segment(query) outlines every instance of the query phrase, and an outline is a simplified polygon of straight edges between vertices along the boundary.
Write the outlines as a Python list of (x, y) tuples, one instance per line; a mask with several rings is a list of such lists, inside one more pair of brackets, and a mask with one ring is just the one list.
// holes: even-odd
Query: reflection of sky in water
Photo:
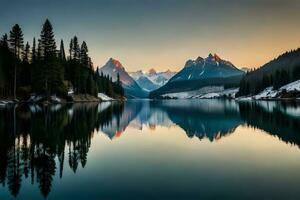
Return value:
[[(193, 198), (201, 196), (208, 197), (218, 197), (222, 196), (233, 197), (280, 197), (285, 198), (287, 194), (294, 196), (299, 195), (298, 188), (300, 181), (298, 170), (300, 166), (300, 153), (298, 147), (292, 147), (263, 132), (244, 127), (240, 127), (231, 135), (217, 142), (211, 142), (207, 139), (200, 141), (195, 138), (191, 139), (187, 138), (183, 130), (177, 127), (168, 128), (158, 127), (154, 132), (148, 128), (143, 129), (143, 133), (138, 129), (127, 128), (122, 137), (112, 141), (99, 133), (93, 140), (88, 159), (88, 164), (85, 169), (81, 170), (75, 175), (71, 173), (63, 178), (70, 184), (63, 184), (64, 188), (74, 192), (74, 197), (84, 196), (88, 193), (96, 195), (111, 197), (128, 197), (133, 198), (146, 197), (158, 197), (171, 198), (180, 197), (184, 198), (188, 197)], [(64, 195), (65, 190), (55, 196)]]
[[(107, 125), (104, 129), (94, 132), (87, 156), (87, 163), (84, 168), (79, 164), (75, 174), (68, 164), (68, 146), (65, 147), (65, 160), (63, 177), (59, 178), (58, 168), (53, 179), (52, 188), (47, 199), (81, 199), (85, 198), (94, 199), (151, 199), (155, 198), (164, 199), (198, 199), (202, 197), (217, 198), (226, 197), (230, 199), (235, 198), (247, 198), (251, 199), (262, 198), (278, 198), (283, 199), (299, 197), (300, 176), (298, 172), (300, 168), (300, 155), (298, 139), (295, 129), (289, 128), (289, 124), (297, 117), (297, 109), (290, 105), (286, 106), (279, 106), (273, 103), (254, 103), (239, 105), (232, 102), (214, 102), (215, 106), (204, 101), (194, 101), (188, 106), (183, 105), (187, 102), (174, 101), (148, 103), (130, 103), (125, 105), (123, 113), (119, 120), (119, 127), (115, 127), (118, 122), (117, 118), (112, 119), (111, 125)], [(24, 179), (18, 197), (19, 199), (42, 198), (37, 185), (31, 185), (30, 179)], [(198, 135), (204, 131), (195, 122), (210, 128), (214, 134), (213, 140), (207, 136), (199, 139)], [(7, 187), (0, 187), (0, 199), (12, 198)], [(282, 117), (286, 119), (284, 130), (278, 121)], [(187, 130), (196, 132), (192, 137), (187, 137)], [(217, 131), (225, 127), (230, 133)], [(102, 106), (100, 110), (109, 109), (109, 106)], [(224, 123), (224, 127), (217, 126)], [(250, 105), (252, 112), (248, 111)], [(59, 164), (56, 157), (56, 164)], [(116, 137), (115, 132), (120, 137)], [(264, 123), (260, 124), (261, 119)]]

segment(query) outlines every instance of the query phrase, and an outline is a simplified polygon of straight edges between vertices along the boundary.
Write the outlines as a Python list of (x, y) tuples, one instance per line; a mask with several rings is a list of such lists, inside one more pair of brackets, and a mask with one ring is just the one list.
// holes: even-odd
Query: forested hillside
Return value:
[(109, 76), (105, 76), (98, 73), (94, 70), (92, 61), (88, 54), (88, 47), (85, 41), (80, 44), (76, 35), (72, 38), (69, 45), (69, 55), (66, 57), (64, 42), (62, 39), (60, 43), (58, 50), (55, 38), (52, 25), (49, 20), (46, 20), (42, 27), (39, 39), (33, 38), (31, 47), (27, 41), (25, 45), (22, 28), (17, 24), (13, 26), (9, 34), (5, 34), (1, 37), (0, 44), (0, 97), (5, 98), (24, 99), (28, 99), (32, 94), (45, 96), (56, 95), (63, 97), (67, 96), (68, 92), (72, 91), (76, 94), (89, 94), (95, 96), (100, 92), (113, 97), (120, 97), (125, 94), (122, 87), (120, 81), (113, 82)]
[(248, 72), (241, 81), (240, 85), (240, 89), (237, 95), (240, 96), (251, 95), (256, 94), (268, 87), (272, 85), (274, 89), (277, 89), (284, 85), (289, 83), (300, 79), (300, 49), (296, 49), (285, 53), (281, 55), (277, 58), (264, 65), (260, 68), (256, 70)]

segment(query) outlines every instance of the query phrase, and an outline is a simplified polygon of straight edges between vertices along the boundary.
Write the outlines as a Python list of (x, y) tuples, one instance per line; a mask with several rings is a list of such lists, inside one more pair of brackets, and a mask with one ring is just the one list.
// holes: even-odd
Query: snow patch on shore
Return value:
[(202, 99), (219, 98), (225, 96), (234, 98), (236, 93), (238, 92), (238, 88), (234, 88), (226, 89), (224, 91), (224, 87), (220, 86), (207, 86), (209, 87), (205, 87), (201, 88), (198, 90), (184, 92), (172, 93), (168, 93), (161, 96), (165, 97), (183, 99), (195, 99), (199, 98)]
[(103, 93), (98, 93), (97, 97), (98, 95), (98, 99), (99, 98), (103, 101), (110, 101), (114, 100), (114, 99), (110, 97)]
[(278, 96), (278, 91), (274, 90), (273, 91), (273, 87), (268, 87), (258, 94), (254, 96), (253, 95), (253, 99), (257, 99), (270, 98), (276, 98), (274, 97)]
[(284, 86), (280, 88), (280, 90), (284, 90), (285, 89), (287, 91), (293, 91), (297, 90), (295, 91), (300, 91), (300, 80), (296, 80), (298, 81), (295, 81)]

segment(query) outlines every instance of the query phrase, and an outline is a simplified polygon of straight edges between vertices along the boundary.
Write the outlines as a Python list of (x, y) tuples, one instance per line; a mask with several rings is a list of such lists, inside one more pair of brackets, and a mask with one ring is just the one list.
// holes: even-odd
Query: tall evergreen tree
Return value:
[(28, 42), (27, 42), (25, 46), (25, 49), (23, 53), (23, 62), (29, 63), (30, 50), (30, 46)]
[(43, 77), (43, 87), (48, 97), (50, 93), (52, 94), (59, 93), (63, 93), (64, 89), (63, 83), (64, 73), (63, 67), (56, 57), (56, 45), (54, 37), (53, 29), (52, 25), (48, 19), (47, 19), (44, 24), (41, 33), (41, 43), (42, 57), (43, 65), (42, 63)]
[[(30, 62), (30, 46), (28, 42), (27, 42), (25, 46), (25, 48), (23, 52), (23, 60), (21, 65), (20, 66), (18, 82), (17, 83), (21, 86), (26, 86), (30, 85), (31, 81), (31, 65), (29, 64)], [(28, 90), (27, 92), (29, 92)]]
[(42, 60), (42, 46), (40, 38), (38, 41), (37, 54), (36, 53), (37, 60), (40, 60), (38, 61)]
[(80, 59), (80, 49), (78, 40), (77, 36), (74, 36), (73, 41), (73, 48), (72, 53), (73, 51), (73, 59), (75, 59), (77, 61), (81, 60)]
[(10, 32), (10, 40), (9, 38), (10, 45), (16, 58), (21, 59), (21, 55), (24, 45), (23, 33), (19, 25), (17, 23), (16, 26), (15, 24)]
[(48, 19), (47, 19), (44, 24), (41, 33), (41, 40), (42, 56), (44, 59), (45, 60), (51, 59), (51, 58), (55, 57), (56, 53), (56, 45), (54, 37), (53, 29), (52, 25)]
[(36, 40), (34, 36), (33, 41), (32, 49), (31, 62), (34, 63), (35, 63), (36, 59)]
[(66, 61), (66, 58), (65, 53), (63, 40), (61, 40), (60, 46), (59, 57), (62, 61)]
[(88, 49), (87, 45), (85, 41), (83, 41), (81, 46), (80, 53), (80, 60), (83, 65), (87, 67), (89, 67), (89, 62)]
[(6, 49), (8, 49), (8, 38), (7, 34), (4, 34), (1, 39), (0, 42), (1, 46)]
[(9, 50), (8, 39), (7, 34), (4, 34), (1, 39), (0, 42), (0, 95), (7, 96), (12, 93), (13, 84), (12, 86), (13, 80), (13, 75), (12, 77), (13, 71), (13, 59), (12, 54)]
[(15, 57), (14, 70), (14, 84), (13, 91), (14, 99), (16, 99), (17, 80), (17, 68), (18, 62), (20, 58), (23, 47), (23, 42), (24, 42), (22, 30), (18, 24), (15, 24), (10, 32), (10, 40), (9, 38), (11, 48), (12, 48)]
[(70, 60), (74, 59), (73, 58), (73, 50), (74, 48), (73, 37), (70, 42), (69, 48), (69, 52)]

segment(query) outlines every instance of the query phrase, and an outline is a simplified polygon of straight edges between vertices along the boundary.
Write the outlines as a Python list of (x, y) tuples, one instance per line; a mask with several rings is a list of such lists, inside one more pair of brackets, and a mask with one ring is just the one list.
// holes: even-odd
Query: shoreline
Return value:
[(9, 98), (5, 98), (1, 99), (0, 97), (0, 107), (5, 107), (11, 105), (42, 105), (46, 106), (51, 105), (64, 105), (80, 103), (98, 103), (107, 102), (118, 101), (123, 102), (127, 99), (115, 99), (111, 98), (108, 100), (106, 99), (104, 100), (100, 98), (89, 95), (80, 94), (80, 95), (73, 96), (69, 96), (66, 98), (60, 98), (54, 97), (57, 99), (43, 100), (41, 99), (37, 101), (29, 100), (20, 100), (16, 99), (14, 100)]
[[(35, 102), (21, 101), (17, 101), (9, 99), (0, 99), (0, 107), (4, 107), (10, 105), (46, 105), (44, 106), (53, 105), (64, 105), (82, 103), (93, 103), (112, 102), (116, 102), (116, 101), (120, 102), (124, 102), (128, 100), (129, 99), (120, 99), (102, 100), (98, 98), (99, 99), (87, 100), (82, 100), (66, 101), (65, 99), (61, 102), (49, 102), (45, 101)], [(300, 102), (300, 98), (271, 98), (259, 99), (255, 99), (251, 97), (246, 97), (244, 98), (190, 98), (182, 99), (178, 98), (154, 99), (148, 99), (150, 98), (144, 99), (132, 99), (135, 100), (142, 100), (155, 101), (159, 101), (164, 100), (162, 101), (169, 100), (231, 100), (240, 102), (255, 101), (267, 101), (288, 102)]]

